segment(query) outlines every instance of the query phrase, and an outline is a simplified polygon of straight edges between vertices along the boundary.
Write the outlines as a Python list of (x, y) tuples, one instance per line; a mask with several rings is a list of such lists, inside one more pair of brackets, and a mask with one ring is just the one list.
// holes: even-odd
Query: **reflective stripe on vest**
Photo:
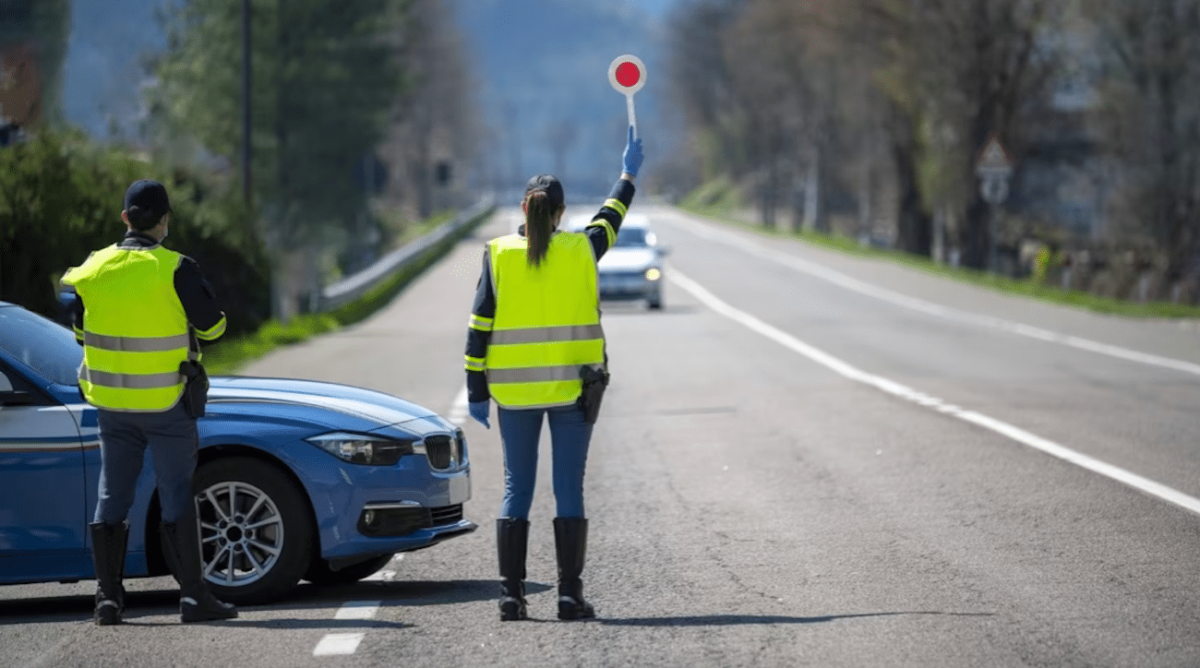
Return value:
[(526, 259), (527, 239), (516, 234), (489, 241), (489, 253), (496, 304), (491, 337), (484, 362), (490, 393), (499, 405), (508, 408), (533, 408), (569, 405), (577, 400), (581, 391), (580, 368), (585, 365), (602, 365), (604, 361), (604, 336), (600, 321), (596, 263), (590, 243), (584, 234), (559, 232), (553, 235), (546, 255), (539, 266), (529, 266)]
[(183, 393), (185, 378), (178, 372), (181, 361), (200, 358), (192, 349), (187, 318), (174, 287), (174, 275), (183, 256), (158, 246), (147, 248), (123, 248), (115, 245), (94, 253), (82, 266), (69, 270), (61, 282), (74, 286), (85, 307), (83, 339), (84, 362), (80, 369), (80, 389), (89, 403), (106, 410), (136, 412), (163, 412), (175, 406)]

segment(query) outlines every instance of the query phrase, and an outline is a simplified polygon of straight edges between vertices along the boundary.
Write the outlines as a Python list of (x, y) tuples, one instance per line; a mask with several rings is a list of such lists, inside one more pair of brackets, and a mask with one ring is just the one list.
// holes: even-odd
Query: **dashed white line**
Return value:
[[(346, 655), (353, 654), (365, 636), (365, 632), (337, 633), (326, 634), (319, 642), (313, 651), (314, 656)], [(380, 607), (382, 601), (346, 601), (335, 614), (334, 619), (339, 620), (368, 620), (374, 618)]]
[(888, 379), (865, 372), (758, 319), (725, 303), (699, 284), (688, 278), (672, 267), (667, 275), (671, 280), (716, 312), (746, 327), (851, 380), (874, 387), (887, 393), (987, 429), (1045, 453), (1122, 483), (1200, 515), (1200, 500), (1154, 481), (1083, 454), (997, 419), (953, 405)]
[(697, 236), (739, 248), (758, 257), (769, 259), (795, 270), (855, 292), (905, 308), (946, 319), (1009, 332), (1015, 334), (1129, 361), (1200, 375), (1200, 364), (1160, 356), (1035, 327), (1021, 323), (952, 308), (888, 290), (851, 277), (819, 264), (767, 248), (727, 231), (714, 228), (704, 223), (690, 221), (683, 226)]
[(354, 653), (366, 633), (346, 633), (328, 634), (319, 642), (313, 652), (314, 656), (348, 655)]

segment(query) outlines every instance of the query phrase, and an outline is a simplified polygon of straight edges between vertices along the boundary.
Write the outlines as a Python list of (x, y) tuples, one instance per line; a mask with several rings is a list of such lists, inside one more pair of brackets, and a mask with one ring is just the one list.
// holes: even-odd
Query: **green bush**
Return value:
[(127, 229), (120, 217), (125, 189), (135, 180), (149, 177), (163, 182), (169, 190), (173, 210), (167, 246), (196, 259), (215, 288), (228, 315), (231, 333), (254, 331), (269, 312), (269, 272), (266, 258), (252, 232), (248, 217), (228, 187), (185, 170), (160, 166), (119, 149), (92, 144), (78, 131), (68, 130), (38, 132), (27, 142), (0, 150), (0, 300), (12, 302), (51, 317), (58, 316), (57, 280), (69, 268), (83, 262), (90, 252), (119, 241)]

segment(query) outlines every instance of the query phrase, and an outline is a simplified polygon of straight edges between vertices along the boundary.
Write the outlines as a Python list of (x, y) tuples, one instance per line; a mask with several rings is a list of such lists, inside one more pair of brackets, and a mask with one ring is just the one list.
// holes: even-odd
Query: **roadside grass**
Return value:
[(1027, 279), (1016, 279), (962, 267), (956, 267), (936, 262), (929, 258), (894, 250), (862, 246), (856, 239), (836, 234), (826, 234), (810, 230), (795, 232), (788, 228), (770, 229), (735, 219), (727, 203), (716, 205), (706, 205), (689, 198), (680, 203), (680, 208), (692, 214), (767, 237), (797, 239), (816, 246), (859, 257), (902, 264), (930, 274), (976, 285), (1004, 293), (1019, 295), (1051, 303), (1075, 307), (1101, 313), (1128, 317), (1147, 318), (1187, 319), (1200, 318), (1200, 307), (1161, 301), (1141, 303), (1124, 301), (1075, 290), (1066, 290)]
[[(299, 315), (286, 324), (275, 320), (268, 321), (252, 334), (218, 342), (203, 349), (203, 364), (210, 375), (235, 375), (244, 365), (265, 355), (280, 347), (295, 344), (360, 322), (384, 307), (421, 273), (451, 250), (458, 241), (477, 227), (491, 213), (485, 213), (463, 227), (458, 234), (452, 235), (428, 249), (409, 264), (354, 301), (328, 313)], [(420, 236), (452, 218), (452, 215), (436, 217), (411, 228), (413, 232), (401, 239), (402, 244)]]

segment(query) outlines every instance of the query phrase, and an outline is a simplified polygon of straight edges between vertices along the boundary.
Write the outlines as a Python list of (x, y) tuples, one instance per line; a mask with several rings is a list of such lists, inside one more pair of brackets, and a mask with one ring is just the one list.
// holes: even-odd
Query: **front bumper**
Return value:
[(599, 276), (599, 290), (601, 298), (615, 300), (649, 299), (660, 295), (662, 279), (650, 280), (645, 277), (645, 270), (636, 272), (602, 272)]
[[(307, 443), (295, 449), (293, 463), (312, 501), (319, 536), (321, 557), (333, 563), (350, 563), (377, 555), (421, 549), (476, 530), (477, 525), (464, 518), (463, 509), (471, 494), (469, 457), (464, 443), (460, 458), (449, 461), (433, 456), (433, 462), (448, 468), (435, 469), (430, 456), (419, 454), (405, 455), (393, 466), (367, 466), (347, 463)], [(368, 510), (372, 510), (373, 518), (365, 517)], [(386, 527), (380, 522), (388, 519)]]

